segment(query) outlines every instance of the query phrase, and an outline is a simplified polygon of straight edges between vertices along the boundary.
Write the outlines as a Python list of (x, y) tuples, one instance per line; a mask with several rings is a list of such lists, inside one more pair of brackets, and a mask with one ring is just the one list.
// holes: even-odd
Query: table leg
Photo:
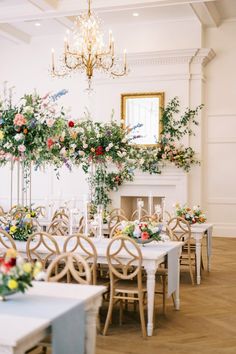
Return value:
[[(180, 309), (180, 291), (179, 293), (180, 285), (180, 261), (178, 257), (177, 269), (178, 271), (177, 285), (176, 290), (174, 294), (174, 301), (175, 309), (178, 310)], [(181, 254), (181, 253), (180, 251), (179, 258)]]
[(101, 306), (102, 298), (98, 298), (100, 299), (95, 300), (92, 307), (87, 311), (86, 312), (86, 320), (85, 337), (86, 335), (85, 342), (85, 354), (95, 354), (96, 350), (96, 346), (97, 326), (97, 319), (99, 307)]
[(207, 233), (207, 269), (209, 273), (211, 269), (211, 260), (212, 244), (212, 236), (213, 228), (212, 226), (208, 228)]
[(147, 330), (147, 334), (148, 336), (152, 336), (153, 332), (153, 322), (154, 306), (155, 286), (155, 270), (152, 268), (146, 268), (147, 278), (147, 305), (148, 317)]
[(201, 266), (201, 243), (200, 239), (196, 238), (196, 270), (197, 274), (196, 278), (197, 280), (197, 284), (200, 285), (201, 281), (201, 276), (200, 272)]

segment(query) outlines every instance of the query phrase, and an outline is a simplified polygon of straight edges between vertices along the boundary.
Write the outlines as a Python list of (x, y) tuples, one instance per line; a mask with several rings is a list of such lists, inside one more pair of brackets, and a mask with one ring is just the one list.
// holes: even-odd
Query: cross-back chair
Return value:
[[(132, 213), (131, 218), (131, 220), (137, 220), (139, 215), (137, 214), (139, 214), (139, 210), (137, 209)], [(147, 215), (148, 215), (148, 211), (146, 209), (142, 208), (141, 209), (141, 217), (143, 217)]]
[(180, 217), (174, 217), (169, 220), (167, 224), (171, 230), (172, 234), (172, 240), (184, 242), (184, 245), (182, 249), (182, 254), (180, 258), (180, 265), (188, 267), (192, 283), (194, 286), (193, 264), (195, 261), (195, 252), (192, 252), (191, 247), (191, 230), (189, 222), (184, 219)]
[[(117, 236), (110, 241), (107, 250), (107, 258), (110, 276), (110, 293), (109, 306), (104, 329), (102, 334), (106, 335), (108, 330), (113, 308), (115, 302), (120, 302), (120, 308), (122, 311), (123, 301), (131, 300), (139, 303), (139, 309), (142, 333), (143, 337), (146, 337), (146, 329), (144, 313), (144, 295), (146, 291), (142, 284), (142, 254), (138, 245), (131, 238), (124, 236)], [(121, 310), (120, 314), (122, 314)]]
[(4, 256), (7, 250), (12, 248), (16, 250), (17, 248), (14, 240), (10, 234), (9, 234), (5, 231), (0, 229), (0, 252), (4, 254), (2, 255)]
[(73, 279), (76, 283), (81, 284), (87, 284), (87, 285), (91, 284), (91, 271), (87, 261), (84, 257), (79, 254), (68, 252), (64, 252), (56, 257), (51, 263), (48, 267), (46, 277), (46, 281), (53, 282), (57, 282), (63, 280), (68, 281), (67, 274), (70, 273), (70, 280)]
[(97, 252), (95, 247), (92, 241), (87, 236), (80, 234), (76, 234), (66, 238), (63, 248), (63, 252), (69, 252), (82, 255), (83, 257), (86, 261), (89, 266), (92, 278), (92, 284), (95, 285), (96, 283), (97, 261)]
[(52, 235), (57, 236), (63, 236), (68, 234), (69, 230), (69, 224), (68, 220), (67, 220), (63, 218), (59, 218), (53, 220), (48, 227), (47, 232)]
[(30, 262), (33, 262), (38, 261), (42, 263), (43, 267), (43, 269), (46, 269), (50, 263), (55, 257), (61, 253), (57, 242), (55, 237), (45, 232), (36, 232), (29, 237), (26, 244), (26, 249), (27, 257)]
[(108, 234), (110, 235), (111, 230), (113, 229), (115, 225), (116, 225), (122, 221), (125, 220), (123, 221), (128, 221), (127, 217), (123, 215), (119, 214), (113, 216), (109, 219), (108, 226)]

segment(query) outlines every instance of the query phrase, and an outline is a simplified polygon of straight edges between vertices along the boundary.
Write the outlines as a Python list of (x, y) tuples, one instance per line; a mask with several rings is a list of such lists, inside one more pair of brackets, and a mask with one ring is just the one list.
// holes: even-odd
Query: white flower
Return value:
[(88, 146), (88, 144), (84, 143), (83, 142), (83, 147), (85, 150)]
[(145, 161), (144, 160), (142, 157), (139, 162), (141, 166), (142, 165), (143, 165)]
[(77, 153), (81, 156), (84, 156), (85, 154), (85, 152), (81, 150)]
[(34, 111), (33, 107), (29, 106), (25, 106), (27, 107), (24, 107), (23, 112), (24, 115), (25, 113), (28, 114), (33, 114), (34, 112)]
[(14, 139), (17, 141), (23, 140), (24, 139), (24, 135), (21, 133), (19, 133), (15, 135)]
[(46, 273), (42, 271), (41, 271), (37, 273), (34, 278), (36, 281), (45, 280), (46, 278)]
[(19, 256), (18, 256), (16, 260), (16, 265), (20, 267), (21, 266), (25, 263), (24, 258)]

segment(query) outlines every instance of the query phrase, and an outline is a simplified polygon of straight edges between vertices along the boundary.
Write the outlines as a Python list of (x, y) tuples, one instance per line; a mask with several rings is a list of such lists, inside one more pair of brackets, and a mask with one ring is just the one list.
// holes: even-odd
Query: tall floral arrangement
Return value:
[(65, 141), (66, 134), (65, 132), (67, 124), (65, 119), (66, 115), (65, 110), (57, 105), (57, 99), (67, 92), (63, 90), (54, 95), (47, 94), (42, 97), (35, 93), (23, 96), (17, 105), (11, 106), (6, 109), (2, 109), (0, 121), (0, 155), (4, 156), (6, 160), (10, 159), (23, 161), (25, 164), (33, 162), (38, 166), (46, 162), (60, 165), (62, 160), (60, 159), (61, 149), (64, 153), (67, 141)]

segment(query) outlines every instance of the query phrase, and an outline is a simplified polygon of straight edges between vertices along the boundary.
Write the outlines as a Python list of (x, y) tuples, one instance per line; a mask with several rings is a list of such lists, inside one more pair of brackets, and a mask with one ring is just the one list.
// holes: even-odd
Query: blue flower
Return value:
[(54, 102), (60, 98), (61, 97), (68, 93), (68, 90), (64, 89), (61, 90), (55, 94), (50, 97), (52, 100)]

